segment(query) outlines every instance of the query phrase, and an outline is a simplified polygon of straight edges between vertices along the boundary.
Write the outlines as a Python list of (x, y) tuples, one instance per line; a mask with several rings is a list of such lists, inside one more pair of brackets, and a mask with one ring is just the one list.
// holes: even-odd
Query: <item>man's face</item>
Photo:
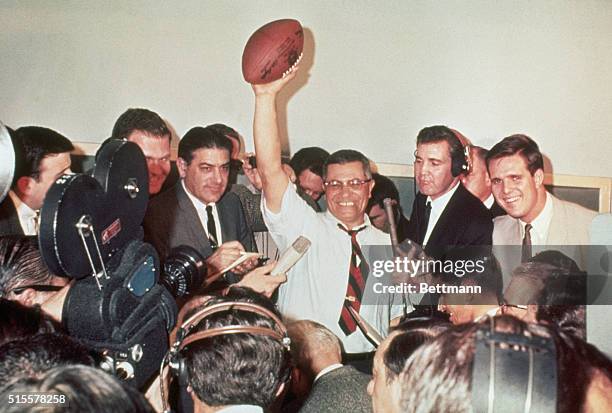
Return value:
[(383, 231), (388, 233), (390, 231), (389, 226), (389, 222), (386, 214), (383, 208), (381, 208), (379, 204), (374, 204), (368, 213), (371, 223), (377, 228)]
[(193, 151), (193, 156), (191, 161), (188, 165), (182, 158), (178, 159), (177, 164), (181, 178), (183, 178), (186, 187), (190, 193), (204, 203), (217, 202), (224, 193), (227, 186), (230, 167), (230, 158), (227, 150), (218, 148), (202, 148)]
[(170, 155), (171, 157), (170, 142), (170, 138), (168, 135), (161, 137), (150, 135), (145, 132), (139, 130), (135, 130), (128, 136), (127, 140), (137, 144), (144, 153), (147, 163), (149, 182), (149, 195), (157, 194), (161, 190), (162, 186), (170, 172), (171, 168)]
[(40, 172), (38, 179), (30, 178), (30, 184), (28, 188), (28, 198), (30, 202), (29, 206), (34, 210), (38, 210), (42, 207), (44, 199), (49, 189), (56, 180), (63, 174), (70, 173), (71, 161), (69, 152), (57, 154), (51, 154), (43, 158), (40, 164), (39, 170)]
[[(32, 307), (37, 305), (41, 305), (59, 292), (56, 291), (45, 291), (41, 288), (37, 288), (37, 285), (33, 285), (29, 288), (23, 289), (19, 287), (27, 287), (31, 285), (27, 280), (12, 288), (8, 293), (6, 299), (17, 302), (27, 307)], [(45, 284), (44, 286), (53, 286), (59, 288), (63, 287), (68, 284), (69, 279), (56, 276), (52, 276)]]
[(368, 179), (366, 176), (361, 162), (357, 161), (343, 164), (332, 164), (327, 167), (327, 182), (337, 181), (343, 184), (339, 187), (328, 186), (326, 189), (326, 197), (329, 211), (349, 229), (361, 224), (364, 222), (364, 214), (374, 183), (372, 180), (360, 185), (354, 187), (346, 184), (350, 181), (359, 180), (364, 181)]
[(367, 387), (367, 391), (372, 399), (373, 413), (391, 413), (399, 411), (396, 407), (399, 403), (399, 395), (401, 391), (398, 378), (389, 382), (387, 379), (387, 370), (384, 364), (383, 358), (390, 342), (396, 334), (392, 332), (381, 344), (378, 348), (375, 355), (373, 363), (372, 377)]
[(472, 161), (471, 168), (469, 173), (461, 176), (461, 182), (471, 193), (482, 201), (485, 201), (491, 193), (491, 183), (486, 166), (486, 164), (484, 160), (477, 156), (472, 156)]
[(416, 149), (414, 168), (416, 182), (421, 193), (434, 199), (438, 198), (450, 190), (457, 181), (458, 178), (452, 176), (451, 169), (452, 163), (450, 153), (450, 147), (446, 141), (419, 144)]
[(323, 183), (323, 179), (318, 175), (307, 169), (300, 173), (298, 180), (298, 184), (304, 192), (308, 195), (315, 201), (316, 201), (320, 198), (324, 191)]
[[(439, 311), (449, 314), (449, 320), (453, 325), (468, 323), (472, 322), (474, 318), (474, 314), (472, 310), (472, 305), (461, 304), (457, 304), (457, 302), (461, 302), (462, 298), (458, 298), (458, 300), (452, 300), (452, 298), (445, 294), (439, 298), (439, 302), (438, 307)], [(464, 298), (462, 302), (466, 302)]]
[(491, 177), (492, 191), (495, 199), (498, 203), (508, 214), (514, 218), (518, 218), (525, 222), (530, 223), (540, 212), (540, 208), (536, 208), (539, 200), (541, 205), (545, 199), (540, 199), (543, 182), (543, 171), (539, 168), (532, 176), (527, 167), (527, 163), (519, 154), (492, 160), (489, 163), (489, 172)]

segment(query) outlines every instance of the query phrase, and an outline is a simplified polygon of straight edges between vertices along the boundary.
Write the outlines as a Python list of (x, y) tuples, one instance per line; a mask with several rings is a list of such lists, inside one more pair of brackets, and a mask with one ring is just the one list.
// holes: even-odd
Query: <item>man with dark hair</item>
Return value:
[(26, 337), (8, 342), (0, 346), (0, 388), (17, 379), (24, 377), (35, 378), (52, 368), (61, 365), (78, 364), (94, 366), (94, 360), (85, 346), (67, 335), (59, 333), (48, 333)]
[(284, 315), (297, 319), (308, 319), (321, 323), (341, 339), (346, 353), (364, 353), (372, 350), (373, 346), (357, 327), (351, 316), (350, 307), (382, 334), (386, 334), (392, 320), (400, 317), (404, 312), (404, 296), (400, 294), (374, 292), (375, 277), (369, 275), (369, 265), (362, 250), (364, 246), (390, 245), (389, 236), (371, 225), (365, 211), (374, 185), (368, 160), (362, 153), (352, 150), (340, 150), (329, 156), (323, 167), (323, 176), (327, 206), (326, 213), (317, 213), (300, 197), (282, 169), (280, 137), (278, 131), (276, 105), (276, 95), (295, 74), (290, 74), (283, 79), (264, 85), (254, 85), (255, 101), (254, 136), (258, 170), (262, 181), (264, 200), (262, 207), (266, 224), (280, 250), (286, 249), (301, 235), (311, 241), (310, 249), (288, 274), (288, 282), (279, 288), (278, 306)]
[[(195, 341), (183, 350), (188, 376), (187, 380), (191, 389), (196, 412), (262, 412), (270, 407), (283, 391), (289, 379), (291, 367), (289, 350), (285, 343), (270, 334), (262, 333), (220, 333)], [(235, 308), (230, 308), (206, 316), (191, 330), (188, 336), (209, 330), (235, 325), (256, 327), (278, 333), (280, 326), (271, 318), (262, 314)], [(212, 299), (204, 304), (203, 309), (213, 305), (236, 301), (255, 304), (271, 311), (272, 303), (262, 305), (258, 303), (265, 297), (249, 298), (240, 289), (232, 290), (227, 297)], [(277, 311), (272, 311), (278, 317)]]
[(371, 175), (374, 181), (374, 188), (366, 210), (372, 224), (386, 233), (390, 233), (390, 224), (385, 210), (384, 199), (389, 198), (393, 204), (392, 208), (394, 212), (394, 218), (397, 229), (397, 236), (400, 243), (404, 241), (407, 237), (409, 223), (404, 214), (400, 202), (399, 192), (392, 180), (385, 176), (375, 173)]
[(374, 358), (372, 378), (368, 384), (367, 391), (371, 398), (371, 404), (374, 413), (401, 413), (398, 408), (401, 396), (401, 383), (400, 376), (406, 361), (416, 349), (425, 343), (431, 341), (448, 328), (449, 324), (439, 319), (425, 318), (416, 318), (404, 321), (393, 330), (378, 347)]
[(112, 138), (117, 139), (124, 139), (136, 143), (142, 150), (146, 158), (149, 178), (149, 196), (157, 195), (161, 190), (167, 178), (171, 171), (171, 150), (170, 146), (171, 140), (171, 133), (165, 122), (158, 114), (147, 109), (137, 108), (130, 108), (118, 118), (113, 128), (112, 134)]
[(341, 344), (339, 339), (328, 329), (322, 325), (310, 320), (301, 320), (290, 323), (287, 327), (289, 336), (291, 340), (291, 352), (294, 365), (292, 385), (292, 389), (301, 390), (308, 395), (299, 411), (303, 413), (348, 413), (371, 412), (366, 388), (370, 377), (351, 366), (342, 365)]
[(489, 151), (481, 147), (472, 145), (470, 148), (470, 169), (468, 173), (461, 175), (461, 181), (465, 188), (475, 196), (480, 199), (489, 211), (492, 218), (507, 214), (494, 199), (491, 189), (491, 181), (487, 170), (486, 157)]
[(57, 132), (47, 128), (34, 126), (28, 126), (17, 129), (13, 135), (13, 142), (16, 154), (15, 165), (15, 173), (9, 194), (0, 205), (0, 235), (38, 235), (38, 216), (47, 192), (56, 179), (62, 175), (70, 172), (71, 162), (70, 153), (74, 148), (72, 144), (68, 139)]
[(323, 180), (323, 166), (329, 154), (327, 151), (319, 147), (307, 147), (299, 150), (293, 155), (289, 163), (296, 175), (297, 179), (298, 188), (313, 199), (316, 203), (324, 193)]
[(31, 307), (35, 305), (40, 305), (67, 284), (68, 279), (56, 276), (51, 273), (43, 261), (38, 248), (36, 237), (14, 236), (0, 237), (0, 297), (13, 301), (16, 301), (27, 307)]
[[(188, 245), (198, 250), (206, 260), (210, 274), (226, 267), (234, 261), (245, 251), (253, 251), (254, 245), (252, 234), (248, 228), (238, 196), (230, 192), (226, 193), (230, 164), (231, 143), (226, 137), (214, 131), (210, 128), (194, 127), (186, 133), (179, 143), (179, 150), (177, 164), (181, 179), (172, 189), (165, 192), (150, 202), (144, 221), (145, 239), (156, 247), (162, 261), (167, 257), (171, 249), (180, 245)], [(243, 272), (253, 267), (255, 262), (249, 260), (236, 271)]]
[(438, 125), (424, 128), (418, 133), (414, 168), (415, 182), (419, 189), (413, 205), (408, 233), (410, 239), (423, 247), (426, 253), (433, 258), (440, 258), (450, 247), (460, 245), (491, 245), (492, 222), (488, 211), (484, 205), (461, 184), (460, 178), (467, 168), (467, 162), (464, 152), (464, 148), (456, 133), (447, 127)]
[[(612, 408), (612, 400), (609, 396), (612, 385), (612, 362), (596, 348), (578, 338), (558, 332), (553, 328), (537, 324), (530, 324), (509, 316), (500, 316), (492, 319), (452, 327), (432, 341), (418, 349), (407, 362), (402, 373), (402, 402), (400, 407), (402, 412), (420, 412), (427, 411), (464, 413), (476, 411), (498, 411), (500, 402), (511, 400), (521, 412), (528, 402), (532, 411), (541, 411), (543, 405), (550, 407), (549, 411), (562, 413), (608, 411)], [(489, 371), (497, 371), (495, 380), (489, 380)], [(529, 360), (534, 360), (535, 365), (529, 366)], [(529, 372), (535, 376), (530, 379)]]
[(492, 191), (496, 200), (508, 215), (496, 218), (494, 222), (493, 241), (494, 245), (521, 245), (526, 243), (530, 245), (583, 245), (589, 243), (588, 228), (596, 213), (578, 205), (558, 199), (545, 190), (544, 182), (543, 157), (536, 142), (526, 135), (513, 135), (503, 139), (490, 150), (486, 160), (492, 184)]

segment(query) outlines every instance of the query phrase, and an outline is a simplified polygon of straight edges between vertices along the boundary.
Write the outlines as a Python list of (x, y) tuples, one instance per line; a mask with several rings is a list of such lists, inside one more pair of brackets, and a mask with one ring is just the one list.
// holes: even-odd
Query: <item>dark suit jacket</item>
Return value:
[(11, 198), (7, 195), (5, 199), (0, 203), (0, 236), (9, 235), (24, 235), (24, 231), (20, 224), (16, 209)]
[[(424, 252), (432, 258), (440, 258), (453, 246), (480, 245), (492, 245), (493, 225), (489, 211), (480, 200), (469, 192), (460, 182), (458, 187), (439, 218), (430, 236)], [(409, 225), (408, 238), (422, 246), (423, 240), (419, 231), (420, 226), (425, 225), (424, 218), (427, 196), (418, 193), (414, 201)]]
[[(209, 240), (197, 214), (196, 209), (178, 180), (174, 187), (156, 197), (150, 201), (144, 220), (145, 240), (155, 247), (163, 263), (172, 248), (181, 245), (188, 245), (199, 251), (206, 259), (213, 253)], [(227, 192), (217, 203), (217, 207), (223, 242), (238, 240), (247, 251), (254, 251), (254, 244), (253, 237), (247, 226), (242, 207), (238, 198), (235, 194)]]
[(300, 410), (300, 413), (365, 413), (372, 412), (372, 407), (371, 400), (367, 393), (367, 386), (371, 377), (358, 371), (353, 366), (344, 366), (323, 375), (316, 381), (308, 397)]
[(495, 200), (490, 209), (489, 210), (490, 216), (491, 214), (491, 219), (492, 219), (499, 216), (505, 215), (507, 214), (505, 210), (503, 210)]

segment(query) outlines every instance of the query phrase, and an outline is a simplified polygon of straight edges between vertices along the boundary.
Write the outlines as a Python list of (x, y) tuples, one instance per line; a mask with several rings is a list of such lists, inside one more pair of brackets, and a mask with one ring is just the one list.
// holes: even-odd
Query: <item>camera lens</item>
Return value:
[(185, 245), (181, 245), (171, 250), (171, 251), (163, 266), (163, 270), (161, 276), (161, 282), (175, 298), (181, 297), (196, 292), (202, 285), (206, 276), (206, 266), (203, 258), (198, 251), (191, 247)]

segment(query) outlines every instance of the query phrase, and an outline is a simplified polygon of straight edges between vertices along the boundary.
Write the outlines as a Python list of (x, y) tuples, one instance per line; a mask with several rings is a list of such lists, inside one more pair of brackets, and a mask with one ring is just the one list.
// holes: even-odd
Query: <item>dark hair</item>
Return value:
[[(464, 324), (451, 327), (432, 341), (420, 347), (407, 362), (403, 374), (402, 411), (408, 412), (421, 411), (450, 411), (461, 413), (472, 412), (471, 393), (480, 390), (471, 388), (477, 332), (485, 325), (492, 322), (488, 318), (479, 323)], [(557, 379), (557, 411), (561, 413), (581, 411), (590, 381), (596, 370), (601, 372), (610, 378), (612, 373), (612, 364), (609, 359), (593, 346), (577, 338), (558, 332), (553, 328), (537, 324), (529, 324), (510, 316), (498, 316), (493, 319), (495, 323), (495, 331), (512, 334), (551, 338), (556, 345)]]
[(23, 378), (8, 385), (0, 392), (0, 401), (6, 413), (29, 412), (39, 412), (41, 406), (35, 403), (27, 404), (9, 403), (9, 397), (17, 393), (44, 393), (50, 395), (65, 396), (66, 403), (47, 404), (44, 411), (51, 413), (79, 413), (83, 412), (116, 413), (155, 412), (151, 406), (142, 394), (129, 386), (122, 383), (116, 378), (102, 371), (89, 366), (80, 365), (57, 366), (34, 378)]
[(463, 152), (464, 148), (461, 142), (455, 133), (449, 127), (442, 125), (434, 125), (422, 129), (417, 136), (417, 145), (431, 143), (435, 143), (443, 141), (447, 142), (450, 149), (450, 155), (451, 159), (461, 159), (463, 156)]
[(478, 146), (471, 145), (470, 147), (472, 152), (474, 156), (486, 163), (486, 159), (489, 152), (490, 151), (482, 147)]
[[(265, 408), (271, 405), (281, 384), (287, 381), (290, 373), (290, 355), (288, 349), (277, 339), (264, 335), (243, 333), (218, 335), (192, 343), (184, 351), (190, 384), (199, 400), (210, 406), (245, 404), (257, 405)], [(255, 313), (239, 310), (230, 310), (213, 314), (205, 318), (190, 331), (194, 333), (208, 329), (230, 325), (247, 325), (275, 329), (275, 322), (269, 318)], [(207, 302), (204, 306), (231, 301), (251, 302), (257, 304), (257, 301), (268, 300), (259, 294), (257, 300), (247, 297), (255, 293), (232, 288), (227, 297), (215, 298)], [(270, 302), (265, 308), (274, 308)]]
[(543, 161), (543, 157), (536, 142), (526, 135), (520, 134), (516, 134), (507, 137), (493, 146), (490, 150), (486, 158), (487, 167), (492, 160), (519, 154), (525, 160), (528, 169), (532, 176), (539, 168), (543, 170), (544, 166)]
[(347, 149), (343, 149), (345, 150), (340, 150), (333, 153), (327, 158), (323, 166), (323, 173), (322, 177), (324, 181), (326, 179), (329, 165), (338, 164), (345, 164), (353, 162), (361, 162), (365, 176), (369, 179), (372, 179), (372, 174), (369, 159), (362, 154), (362, 153), (355, 150)]
[(156, 113), (147, 109), (141, 108), (130, 108), (120, 115), (115, 124), (112, 131), (112, 138), (117, 139), (127, 139), (132, 132), (136, 130), (142, 131), (151, 136), (171, 139), (171, 133), (165, 121)]
[(384, 209), (384, 204), (383, 202), (385, 198), (389, 198), (397, 202), (397, 207), (399, 208), (400, 199), (398, 190), (392, 180), (387, 177), (373, 172), (372, 177), (375, 184), (366, 208), (366, 212), (370, 210), (375, 205), (377, 205)]
[(297, 177), (305, 170), (309, 170), (313, 173), (321, 177), (323, 176), (323, 166), (326, 160), (329, 156), (329, 152), (319, 147), (307, 147), (299, 150), (294, 154), (289, 162)]
[(466, 286), (470, 285), (479, 286), (481, 292), (478, 294), (482, 296), (486, 295), (494, 297), (496, 301), (488, 303), (498, 305), (502, 303), (503, 295), (503, 276), (500, 264), (494, 256), (485, 253), (486, 247), (481, 248), (479, 247), (470, 246), (468, 247), (456, 247), (447, 253), (445, 258), (457, 263), (470, 261), (475, 264), (479, 260), (483, 261), (482, 266), (482, 272), (479, 267), (474, 267), (473, 271), (467, 271), (462, 275), (456, 275), (457, 267), (453, 266), (454, 272), (443, 272), (440, 278), (444, 284), (455, 286)]
[(94, 360), (85, 346), (69, 336), (57, 333), (53, 334), (40, 334), (10, 341), (0, 346), (0, 388), (13, 380), (24, 376), (29, 377), (36, 377), (53, 367), (72, 364), (94, 365)]
[(46, 316), (37, 308), (29, 308), (15, 302), (0, 298), (0, 345), (13, 340), (31, 336), (41, 333), (51, 333), (61, 331), (61, 327)]
[(40, 167), (42, 160), (46, 157), (72, 151), (74, 148), (73, 144), (67, 138), (55, 131), (48, 128), (35, 126), (25, 126), (17, 129), (14, 134), (15, 138), (13, 141), (16, 147), (15, 150), (16, 154), (15, 173), (12, 184), (14, 186), (19, 178), (24, 177), (31, 177), (38, 180), (40, 176)]
[(6, 236), (0, 237), (0, 297), (4, 297), (13, 289), (23, 285), (32, 285), (49, 284), (54, 275), (49, 270), (43, 261), (38, 248), (37, 238), (32, 236)]
[(214, 131), (224, 136), (236, 139), (236, 140), (240, 140), (240, 136), (238, 132), (236, 130), (229, 126), (224, 124), (218, 123), (214, 124), (213, 124), (206, 126), (207, 130), (209, 128)]
[(180, 141), (178, 147), (178, 156), (184, 160), (188, 165), (193, 158), (193, 152), (199, 149), (205, 148), (208, 149), (222, 149), (227, 150), (228, 154), (231, 155), (232, 147), (231, 141), (225, 136), (217, 132), (212, 127), (193, 127), (186, 133)]
[(451, 324), (446, 321), (438, 319), (421, 317), (423, 318), (408, 319), (404, 321), (392, 330), (392, 334), (396, 334), (391, 339), (387, 347), (383, 357), (383, 362), (386, 369), (387, 384), (396, 379), (403, 370), (405, 363), (415, 350), (423, 344), (432, 340), (447, 329)]

